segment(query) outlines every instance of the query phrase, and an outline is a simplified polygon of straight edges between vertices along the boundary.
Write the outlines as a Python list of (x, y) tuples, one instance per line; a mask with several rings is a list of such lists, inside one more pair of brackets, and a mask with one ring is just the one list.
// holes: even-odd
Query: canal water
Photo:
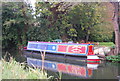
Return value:
[(58, 78), (60, 75), (62, 79), (118, 79), (120, 76), (119, 72), (120, 64), (120, 63), (114, 63), (103, 61), (102, 61), (99, 63), (88, 63), (86, 62), (86, 58), (82, 57), (65, 56), (64, 55), (46, 54), (44, 62), (42, 62), (40, 55), (34, 54), (31, 55), (33, 56), (29, 56), (29, 54), (25, 56), (27, 56), (27, 61), (29, 66), (32, 66), (34, 63), (34, 66), (36, 66), (40, 68), (43, 66), (44, 66), (44, 68), (48, 74), (50, 76), (54, 76), (54, 78)]
[[(54, 76), (52, 77), (57, 78), (61, 77), (61, 79), (119, 79), (120, 77), (119, 71), (120, 67), (120, 63), (114, 63), (103, 61), (99, 62), (101, 63), (97, 63), (93, 64), (89, 63), (86, 62), (86, 58), (82, 57), (65, 56), (63, 55), (47, 54), (46, 53), (44, 62), (42, 62), (40, 54), (34, 53), (26, 53), (26, 55), (17, 54), (17, 52), (14, 57), (17, 61), (24, 62), (22, 61), (27, 61), (29, 66), (33, 66), (32, 65), (36, 66), (40, 68), (42, 68), (43, 65), (45, 70), (49, 76)], [(27, 59), (24, 58), (27, 57)]]
[[(62, 79), (119, 79), (117, 78), (118, 74), (118, 68), (116, 64), (114, 66), (113, 62), (112, 64), (110, 63), (102, 63), (102, 65), (101, 63), (97, 69), (91, 69), (87, 68), (89, 71), (89, 73), (86, 72), (85, 77), (84, 74), (83, 74), (78, 71), (78, 73), (75, 73), (75, 70), (78, 68), (74, 68), (74, 70), (73, 68), (74, 74), (71, 74), (71, 72), (67, 73), (62, 72), (61, 77), (62, 75)], [(48, 70), (48, 72), (47, 70), (48, 74), (53, 76), (57, 78), (59, 76), (60, 76), (59, 72), (61, 71), (56, 72)], [(80, 65), (79, 67), (81, 67)], [(77, 74), (79, 75), (76, 75)]]

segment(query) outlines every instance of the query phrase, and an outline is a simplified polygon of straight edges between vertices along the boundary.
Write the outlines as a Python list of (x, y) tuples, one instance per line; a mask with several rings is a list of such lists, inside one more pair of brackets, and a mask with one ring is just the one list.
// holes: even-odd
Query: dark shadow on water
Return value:
[(10, 57), (13, 57), (16, 61), (21, 63), (22, 62), (26, 62), (26, 59), (23, 55), (22, 51), (20, 51), (14, 48), (13, 48), (9, 50), (6, 50), (2, 49), (2, 58), (6, 60), (7, 61), (11, 60), (10, 59)]

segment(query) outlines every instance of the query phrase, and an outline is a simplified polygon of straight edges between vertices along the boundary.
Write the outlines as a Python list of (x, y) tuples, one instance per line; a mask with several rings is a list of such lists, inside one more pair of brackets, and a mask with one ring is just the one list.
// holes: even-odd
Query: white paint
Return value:
[(106, 56), (104, 55), (110, 52), (110, 47), (99, 47), (101, 48), (97, 48), (94, 50), (94, 54), (99, 54), (101, 56)]
[(56, 65), (52, 64), (52, 67), (55, 68), (55, 66)]
[(100, 64), (87, 64), (87, 67), (93, 69), (97, 69), (99, 65)]
[(74, 48), (70, 51), (75, 52), (82, 52), (81, 48), (83, 47), (80, 46), (75, 46), (71, 47)]
[(53, 46), (52, 49), (55, 49), (55, 46)]
[(100, 59), (98, 56), (94, 55), (91, 55), (87, 56), (87, 59)]

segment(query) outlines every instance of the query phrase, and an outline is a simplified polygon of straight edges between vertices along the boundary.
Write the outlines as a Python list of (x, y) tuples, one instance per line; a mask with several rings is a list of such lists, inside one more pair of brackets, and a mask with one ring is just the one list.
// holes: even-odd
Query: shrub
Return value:
[(113, 56), (112, 54), (112, 56), (108, 56), (105, 58), (109, 61), (116, 62), (120, 62), (120, 55)]

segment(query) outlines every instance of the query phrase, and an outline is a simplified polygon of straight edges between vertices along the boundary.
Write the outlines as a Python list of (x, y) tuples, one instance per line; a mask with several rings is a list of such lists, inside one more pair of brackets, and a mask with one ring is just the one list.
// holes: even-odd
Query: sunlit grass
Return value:
[[(97, 46), (105, 46), (112, 47), (116, 45), (112, 42), (98, 42), (100, 44)], [(97, 42), (93, 42), (96, 43), (97, 43)]]
[(42, 71), (41, 70), (36, 68), (34, 69), (30, 67), (25, 68), (25, 64), (23, 62), (22, 64), (18, 62), (15, 61), (15, 59), (11, 58), (9, 62), (7, 62), (3, 59), (1, 60), (2, 62), (2, 79), (41, 79), (50, 80), (51, 78), (51, 76), (48, 77), (47, 73)]
[(112, 42), (99, 42), (101, 46), (113, 46), (116, 45)]

